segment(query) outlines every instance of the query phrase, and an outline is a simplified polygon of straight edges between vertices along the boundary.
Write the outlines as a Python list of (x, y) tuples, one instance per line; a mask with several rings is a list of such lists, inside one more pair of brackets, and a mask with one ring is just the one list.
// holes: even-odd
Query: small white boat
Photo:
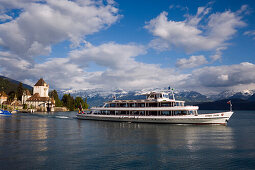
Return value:
[(173, 92), (172, 93), (173, 97), (171, 100), (169, 97), (169, 93), (163, 92), (152, 92), (146, 95), (146, 99), (142, 100), (113, 100), (105, 103), (103, 107), (91, 107), (92, 113), (83, 113), (81, 112), (77, 114), (77, 119), (94, 120), (112, 121), (131, 122), (154, 123), (184, 124), (217, 124), (226, 125), (233, 113), (232, 110), (224, 112), (217, 113), (203, 114), (198, 114), (198, 106), (184, 106), (185, 101), (175, 100)]

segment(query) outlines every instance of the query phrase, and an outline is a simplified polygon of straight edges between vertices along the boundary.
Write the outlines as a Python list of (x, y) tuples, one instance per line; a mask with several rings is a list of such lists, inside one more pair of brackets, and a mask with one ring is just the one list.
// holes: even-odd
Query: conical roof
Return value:
[(43, 79), (44, 78), (39, 79), (38, 82), (33, 86), (44, 86), (45, 83), (46, 85), (46, 83)]

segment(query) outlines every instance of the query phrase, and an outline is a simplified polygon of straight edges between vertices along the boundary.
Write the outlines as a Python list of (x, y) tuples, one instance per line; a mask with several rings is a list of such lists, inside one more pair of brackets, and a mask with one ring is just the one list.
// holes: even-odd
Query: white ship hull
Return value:
[(92, 120), (113, 121), (124, 122), (129, 122), (150, 123), (157, 123), (178, 124), (217, 124), (226, 125), (231, 116), (232, 116), (233, 112), (229, 111), (230, 112), (226, 112), (207, 114), (192, 115), (172, 116), (139, 116), (119, 115), (107, 115), (87, 114), (77, 114), (77, 118), (79, 119)]

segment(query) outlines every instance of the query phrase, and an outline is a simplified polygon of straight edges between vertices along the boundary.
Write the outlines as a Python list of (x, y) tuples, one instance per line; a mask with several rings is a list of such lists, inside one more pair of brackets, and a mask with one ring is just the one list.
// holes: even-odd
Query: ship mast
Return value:
[(169, 92), (170, 90), (172, 95), (173, 100), (175, 100), (174, 91), (173, 93), (174, 89), (169, 86), (168, 88)]

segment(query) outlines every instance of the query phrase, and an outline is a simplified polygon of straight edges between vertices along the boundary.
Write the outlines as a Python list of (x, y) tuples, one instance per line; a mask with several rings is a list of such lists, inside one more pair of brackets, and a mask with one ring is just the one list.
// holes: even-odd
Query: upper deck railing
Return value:
[(90, 108), (93, 110), (97, 110), (114, 111), (177, 111), (182, 110), (186, 111), (191, 110), (197, 110), (200, 108), (197, 106), (175, 106), (173, 107), (94, 107)]

